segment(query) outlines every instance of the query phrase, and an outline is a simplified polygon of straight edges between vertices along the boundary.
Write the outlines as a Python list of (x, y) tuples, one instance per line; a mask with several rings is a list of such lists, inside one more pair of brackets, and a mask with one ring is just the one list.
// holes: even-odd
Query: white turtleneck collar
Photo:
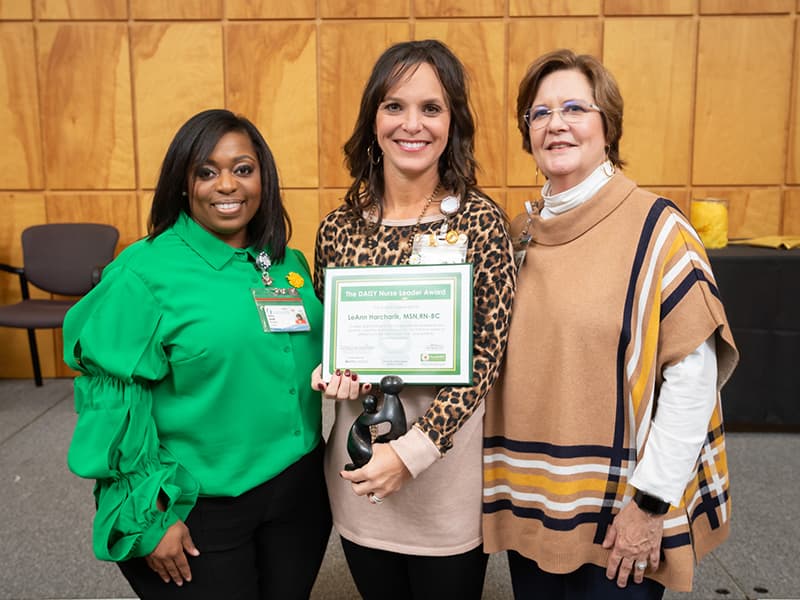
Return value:
[(542, 195), (544, 206), (540, 214), (541, 218), (548, 219), (564, 213), (579, 206), (592, 197), (609, 181), (614, 172), (614, 168), (610, 161), (605, 161), (580, 183), (573, 187), (556, 194), (550, 195), (551, 185), (549, 179), (542, 188)]

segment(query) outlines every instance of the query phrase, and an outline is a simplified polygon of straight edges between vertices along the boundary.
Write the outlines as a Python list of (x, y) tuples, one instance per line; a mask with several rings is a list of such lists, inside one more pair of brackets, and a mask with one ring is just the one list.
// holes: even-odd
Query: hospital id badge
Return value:
[(460, 264), (466, 262), (466, 257), (468, 246), (468, 237), (464, 234), (451, 230), (445, 233), (436, 233), (416, 234), (412, 244), (412, 253), (407, 264), (413, 265), (444, 264)]
[(283, 288), (267, 287), (269, 288), (251, 289), (261, 322), (265, 333), (311, 331), (303, 301), (296, 288)]

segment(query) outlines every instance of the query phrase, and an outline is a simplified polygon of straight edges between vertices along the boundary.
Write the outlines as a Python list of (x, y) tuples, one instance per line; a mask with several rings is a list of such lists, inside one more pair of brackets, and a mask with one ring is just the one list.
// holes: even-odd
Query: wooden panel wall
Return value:
[[(312, 258), (314, 233), (320, 218), (338, 204), (349, 182), (340, 148), (352, 129), (363, 85), (376, 57), (394, 41), (435, 37), (447, 42), (467, 66), (478, 127), (477, 152), (481, 165), (480, 182), (513, 216), (538, 190), (533, 160), (523, 151), (514, 119), (517, 85), (528, 64), (539, 54), (563, 46), (600, 56), (618, 79), (626, 104), (622, 151), (630, 177), (687, 208), (692, 197), (721, 196), (730, 199), (730, 235), (800, 234), (800, 0), (261, 0), (0, 0), (0, 154), (4, 167), (0, 172), (0, 262), (20, 263), (19, 235), (26, 226), (43, 222), (88, 220), (113, 223), (121, 230), (121, 247), (143, 235), (155, 178), (166, 147), (179, 125), (201, 109), (224, 106), (248, 116), (259, 126), (277, 157), (286, 203), (294, 225), (293, 244)], [(24, 332), (0, 329), (0, 377), (29, 377), (30, 369)], [(45, 375), (64, 374), (58, 332), (38, 333)], [(0, 275), (0, 302), (13, 302), (20, 296), (14, 278)]]

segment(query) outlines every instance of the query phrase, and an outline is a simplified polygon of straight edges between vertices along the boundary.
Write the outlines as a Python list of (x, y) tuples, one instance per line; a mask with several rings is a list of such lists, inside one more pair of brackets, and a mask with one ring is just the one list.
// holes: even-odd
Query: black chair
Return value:
[(52, 329), (61, 328), (67, 311), (78, 300), (30, 299), (28, 282), (47, 292), (67, 296), (82, 296), (98, 283), (103, 269), (113, 258), (119, 235), (118, 229), (110, 225), (90, 223), (59, 223), (33, 226), (25, 229), (22, 234), (23, 268), (0, 263), (0, 270), (19, 275), (22, 301), (15, 304), (0, 306), (0, 326), (27, 329), (36, 387), (43, 384), (34, 329)]

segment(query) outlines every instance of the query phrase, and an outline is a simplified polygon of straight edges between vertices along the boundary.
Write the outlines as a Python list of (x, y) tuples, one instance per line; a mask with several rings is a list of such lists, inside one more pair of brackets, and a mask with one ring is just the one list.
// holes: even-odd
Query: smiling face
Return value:
[(438, 178), (438, 161), (447, 146), (451, 116), (443, 88), (433, 68), (427, 63), (421, 63), (409, 70), (410, 75), (404, 77), (389, 90), (378, 108), (375, 121), (375, 135), (383, 153), (384, 175), (387, 179), (396, 176), (411, 179), (426, 175)]
[[(546, 126), (540, 129), (530, 129), (529, 133), (532, 152), (539, 169), (550, 179), (551, 193), (558, 193), (575, 186), (582, 181), (604, 161), (606, 144), (601, 113), (593, 111), (587, 114), (585, 119), (578, 123), (566, 123), (558, 112), (554, 112)], [(576, 70), (558, 70), (543, 78), (531, 107), (543, 106), (550, 108), (560, 107), (567, 100), (582, 100), (589, 104), (595, 102), (591, 84), (584, 74)]]
[(238, 131), (232, 131), (222, 136), (206, 161), (199, 165), (189, 176), (190, 187), (189, 196), (190, 215), (198, 224), (221, 240), (238, 248), (247, 246), (247, 225), (256, 213), (261, 201), (261, 186), (260, 167), (254, 147), (248, 135)]

